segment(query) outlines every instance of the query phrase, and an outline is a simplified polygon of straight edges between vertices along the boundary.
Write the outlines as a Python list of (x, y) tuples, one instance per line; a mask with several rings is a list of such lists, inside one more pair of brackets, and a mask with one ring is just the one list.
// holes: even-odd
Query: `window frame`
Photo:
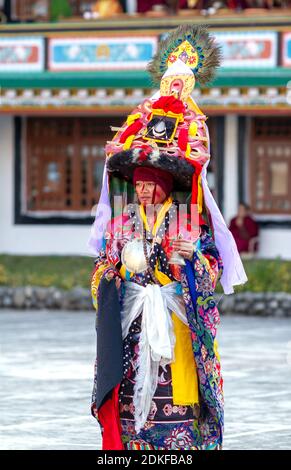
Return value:
[[(291, 207), (288, 212), (275, 209), (270, 209), (258, 210), (256, 207), (256, 197), (255, 193), (257, 188), (256, 186), (257, 174), (257, 161), (255, 160), (256, 154), (254, 146), (259, 144), (259, 139), (256, 139), (255, 130), (255, 119), (262, 118), (262, 116), (251, 116), (248, 143), (248, 172), (247, 172), (249, 179), (249, 199), (251, 210), (257, 220), (263, 224), (277, 224), (290, 227), (291, 221)], [(283, 197), (279, 196), (272, 196), (269, 189), (270, 181), (270, 166), (268, 163), (263, 175), (264, 181), (264, 185), (267, 189), (267, 193), (265, 191), (264, 197), (261, 201), (280, 199)], [(276, 157), (276, 161), (266, 156), (266, 160), (271, 164), (273, 162), (278, 161), (278, 163), (287, 162), (290, 174), (291, 172), (291, 157)], [(268, 143), (282, 143), (282, 138), (282, 136), (274, 136), (268, 141), (261, 140), (262, 145), (268, 145)], [(269, 115), (264, 117), (266, 119), (278, 119), (278, 116), (273, 116)], [(289, 186), (288, 197), (288, 201), (291, 200), (291, 190)], [(270, 194), (270, 198), (268, 198), (266, 193)], [(288, 141), (288, 137), (283, 139), (284, 140)]]
[(30, 211), (26, 209), (27, 193), (26, 180), (27, 176), (26, 169), (27, 158), (25, 137), (27, 117), (17, 116), (14, 119), (14, 225), (51, 225), (55, 224), (60, 225), (90, 225), (94, 219), (94, 215), (91, 215), (91, 211)]

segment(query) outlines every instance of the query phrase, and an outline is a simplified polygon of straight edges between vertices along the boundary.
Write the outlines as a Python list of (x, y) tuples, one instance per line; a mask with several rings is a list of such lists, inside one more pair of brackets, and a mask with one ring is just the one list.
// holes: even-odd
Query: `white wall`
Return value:
[[(13, 117), (0, 115), (0, 253), (21, 254), (57, 254), (84, 255), (88, 254), (86, 246), (90, 231), (90, 226), (66, 225), (14, 225), (13, 219), (14, 215), (14, 172)], [(237, 129), (237, 120), (235, 116), (226, 116), (226, 132), (225, 139), (226, 145), (224, 175), (225, 185), (224, 189), (225, 199), (224, 203), (225, 209), (224, 215), (227, 222), (236, 214), (238, 201), (237, 196), (238, 192), (237, 171), (237, 147), (236, 143)], [(286, 259), (291, 259), (291, 229), (266, 229), (261, 230), (261, 239), (259, 256), (268, 258), (280, 256)]]
[(291, 229), (283, 228), (265, 228), (260, 231), (260, 249), (258, 255), (263, 258), (268, 258), (281, 257), (284, 259), (291, 259)]
[(27, 254), (31, 255), (42, 254), (82, 255), (87, 254), (87, 248), (86, 246), (90, 231), (90, 226), (66, 225), (67, 226), (57, 225), (14, 225), (14, 146), (13, 142), (14, 136), (14, 131), (13, 118), (10, 116), (0, 115), (0, 253), (21, 254)]
[[(238, 147), (237, 143), (238, 139), (238, 117), (235, 115), (227, 115), (225, 119), (225, 137), (224, 168), (224, 217), (228, 225), (230, 221), (237, 213), (238, 203)], [(281, 257), (285, 259), (291, 259), (291, 229), (283, 228), (263, 228), (260, 232), (260, 247), (258, 256), (262, 258), (270, 258)]]

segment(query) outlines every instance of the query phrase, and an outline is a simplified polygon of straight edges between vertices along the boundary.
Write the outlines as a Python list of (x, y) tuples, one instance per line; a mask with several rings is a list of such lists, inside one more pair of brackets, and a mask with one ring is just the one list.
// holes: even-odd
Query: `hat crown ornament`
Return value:
[[(145, 100), (134, 109), (120, 128), (113, 128), (115, 135), (105, 148), (106, 158), (101, 195), (98, 207), (109, 208), (104, 216), (98, 210), (92, 230), (89, 245), (96, 254), (104, 247), (104, 239), (99, 237), (99, 233), (104, 233), (110, 212), (110, 174), (131, 182), (136, 167), (150, 167), (165, 170), (173, 176), (174, 190), (191, 191), (191, 204), (197, 204), (199, 213), (203, 207), (210, 216), (216, 244), (221, 256), (224, 268), (221, 278), (221, 283), (226, 294), (234, 293), (233, 286), (245, 283), (247, 279), (235, 242), (228, 228), (208, 186), (206, 177), (210, 154), (210, 145), (206, 120), (207, 118), (199, 108), (191, 95), (196, 82), (204, 86), (212, 81), (221, 60), (221, 50), (214, 37), (210, 35), (206, 26), (183, 25), (171, 32), (160, 43), (156, 53), (148, 66), (148, 70), (152, 77), (153, 84), (158, 90), (152, 97)], [(144, 261), (141, 256), (139, 263), (143, 266)]]
[(150, 166), (163, 169), (171, 173), (174, 178), (174, 190), (191, 190), (193, 173), (201, 172), (201, 169), (210, 158), (205, 127), (206, 117), (199, 108), (191, 96), (196, 81), (205, 83), (214, 77), (214, 70), (220, 63), (220, 50), (204, 26), (189, 26), (180, 27), (168, 34), (167, 38), (161, 42), (155, 55), (147, 67), (152, 77), (153, 83), (159, 84), (159, 91), (139, 104), (127, 118), (126, 122), (119, 128), (114, 128), (116, 133), (112, 140), (108, 142), (105, 148), (107, 160), (107, 168), (110, 173), (123, 179), (132, 181), (133, 171), (138, 166)]

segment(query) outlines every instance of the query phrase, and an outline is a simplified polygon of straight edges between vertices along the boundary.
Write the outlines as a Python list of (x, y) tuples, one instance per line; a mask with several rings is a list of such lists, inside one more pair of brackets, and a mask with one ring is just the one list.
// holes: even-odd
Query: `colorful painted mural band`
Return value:
[[(115, 39), (103, 37), (105, 38), (52, 38), (49, 43), (49, 70), (89, 70), (112, 69), (143, 69), (154, 54), (158, 38), (154, 37), (135, 38), (129, 37)], [(242, 67), (275, 67), (277, 59), (277, 32), (266, 32), (216, 33), (215, 38), (222, 48), (223, 52), (223, 59), (222, 66), (229, 68)], [(186, 41), (183, 51), (179, 50), (179, 54), (188, 55), (189, 45)], [(198, 64), (198, 57), (192, 55), (190, 59)], [(169, 62), (176, 59), (174, 57), (169, 57)], [(191, 66), (196, 65), (192, 62)]]
[(282, 41), (283, 39), (282, 52), (282, 65), (286, 67), (291, 67), (291, 33), (284, 33), (283, 36)]
[[(48, 69), (52, 71), (129, 70), (143, 70), (154, 55), (158, 45), (158, 35), (136, 36), (109, 37), (105, 36), (93, 37), (51, 37), (48, 42)], [(229, 68), (238, 68), (277, 67), (278, 63), (278, 50), (281, 49), (282, 65), (289, 67), (291, 63), (291, 33), (283, 33), (281, 46), (278, 40), (278, 33), (274, 31), (263, 31), (247, 32), (243, 31), (238, 33), (230, 32), (216, 32), (214, 36), (216, 40), (222, 48), (223, 56), (222, 67)], [(44, 70), (44, 51), (45, 43), (43, 37), (20, 37), (14, 38), (0, 37), (0, 61), (1, 71), (13, 71), (17, 70), (40, 71)], [(189, 52), (189, 46), (186, 41), (183, 51), (179, 49), (178, 53), (186, 56)], [(192, 66), (199, 63), (199, 57), (192, 54), (190, 59), (196, 63), (188, 64)], [(169, 57), (169, 63), (176, 58)]]
[(63, 70), (103, 70), (107, 69), (111, 70), (124, 69), (139, 69), (143, 70), (156, 51), (158, 37), (153, 36), (151, 37), (122, 37), (114, 38), (108, 37), (94, 38), (70, 38), (60, 39), (54, 38), (49, 41), (49, 68), (54, 71)]
[(256, 67), (275, 67), (277, 64), (277, 51), (278, 47), (277, 42), (277, 32), (247, 32), (243, 31), (238, 33), (228, 32), (230, 33), (216, 33), (215, 36), (222, 48), (223, 59), (222, 66), (228, 68), (236, 68), (241, 66), (249, 68)]
[(42, 71), (44, 68), (44, 38), (27, 38), (23, 37), (19, 38), (6, 38), (0, 37), (0, 68), (1, 72), (12, 71)]

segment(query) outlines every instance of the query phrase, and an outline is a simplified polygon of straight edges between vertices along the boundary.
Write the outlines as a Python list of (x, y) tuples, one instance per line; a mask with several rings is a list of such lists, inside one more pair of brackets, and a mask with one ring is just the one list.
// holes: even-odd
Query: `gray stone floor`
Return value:
[[(100, 449), (100, 434), (94, 419), (90, 415), (90, 397), (92, 385), (95, 350), (95, 313), (67, 312), (19, 312), (1, 310), (0, 315), (1, 334), (0, 339), (0, 449)], [(222, 318), (218, 337), (225, 385), (225, 449), (291, 449), (291, 319), (283, 319), (228, 316)]]

